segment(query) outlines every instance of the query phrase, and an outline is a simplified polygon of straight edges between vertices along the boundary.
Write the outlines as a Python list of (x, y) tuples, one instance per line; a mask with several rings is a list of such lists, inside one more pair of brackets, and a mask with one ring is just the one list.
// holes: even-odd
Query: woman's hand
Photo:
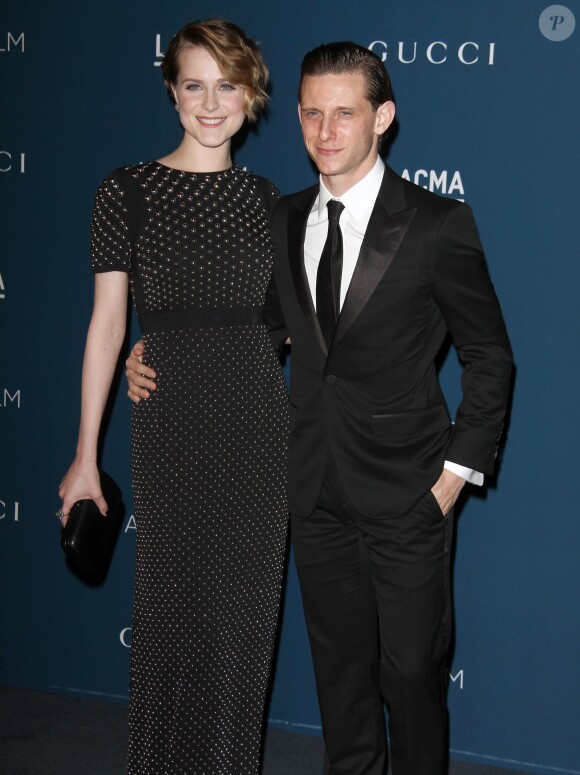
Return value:
[(101, 490), (99, 473), (96, 465), (84, 463), (76, 457), (59, 486), (59, 495), (62, 499), (62, 509), (61, 525), (65, 526), (72, 508), (77, 501), (87, 499), (93, 499), (103, 516), (107, 514), (108, 507)]

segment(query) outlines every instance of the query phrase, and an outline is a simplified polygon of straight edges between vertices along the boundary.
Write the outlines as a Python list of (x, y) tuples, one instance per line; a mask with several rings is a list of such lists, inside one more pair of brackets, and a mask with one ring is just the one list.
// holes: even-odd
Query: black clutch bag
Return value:
[(72, 568), (80, 575), (88, 580), (96, 582), (104, 579), (110, 563), (123, 515), (123, 507), (121, 490), (109, 475), (101, 470), (99, 472), (102, 492), (108, 506), (107, 516), (103, 516), (93, 500), (82, 500), (77, 502), (70, 511), (68, 519), (61, 536), (61, 546)]

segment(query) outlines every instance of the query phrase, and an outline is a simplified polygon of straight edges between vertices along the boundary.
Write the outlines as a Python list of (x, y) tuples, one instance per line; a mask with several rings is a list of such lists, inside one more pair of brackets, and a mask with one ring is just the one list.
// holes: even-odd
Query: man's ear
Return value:
[(388, 100), (377, 108), (375, 120), (375, 133), (381, 136), (385, 133), (394, 121), (396, 111), (394, 102)]
[(298, 112), (298, 116), (300, 124), (302, 124), (301, 106), (299, 101), (297, 108)]

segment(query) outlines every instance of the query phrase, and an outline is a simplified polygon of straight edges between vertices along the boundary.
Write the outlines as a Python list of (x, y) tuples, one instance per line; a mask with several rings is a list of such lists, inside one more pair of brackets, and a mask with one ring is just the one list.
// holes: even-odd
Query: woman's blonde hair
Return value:
[(216, 62), (224, 77), (234, 85), (244, 87), (244, 99), (243, 110), (250, 122), (256, 121), (258, 113), (263, 109), (269, 98), (266, 90), (268, 83), (269, 71), (256, 42), (249, 38), (241, 28), (230, 22), (215, 17), (201, 21), (187, 24), (171, 39), (163, 60), (161, 67), (164, 78), (171, 100), (175, 103), (174, 88), (177, 82), (180, 67), (179, 56), (183, 49), (199, 46), (205, 49)]

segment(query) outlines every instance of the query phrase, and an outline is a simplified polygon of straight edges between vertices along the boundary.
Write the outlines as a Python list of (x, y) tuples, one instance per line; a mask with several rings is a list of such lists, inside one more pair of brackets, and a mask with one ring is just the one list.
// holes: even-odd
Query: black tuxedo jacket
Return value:
[[(289, 452), (289, 497), (291, 513), (306, 517), (315, 507), (330, 449), (352, 503), (366, 516), (393, 516), (407, 513), (437, 480), (446, 459), (488, 474), (492, 472), (507, 401), (512, 362), (507, 333), (470, 209), (460, 202), (439, 197), (404, 180), (387, 167), (329, 350), (326, 346), (319, 327), (304, 267), (304, 239), (307, 220), (318, 191), (317, 185), (281, 199), (273, 211), (272, 224), (275, 253), (274, 276), (266, 298), (266, 319), (277, 345), (290, 335), (292, 351), (291, 384), (291, 432)], [(448, 331), (463, 363), (462, 400), (453, 425), (437, 377), (434, 361)]]

